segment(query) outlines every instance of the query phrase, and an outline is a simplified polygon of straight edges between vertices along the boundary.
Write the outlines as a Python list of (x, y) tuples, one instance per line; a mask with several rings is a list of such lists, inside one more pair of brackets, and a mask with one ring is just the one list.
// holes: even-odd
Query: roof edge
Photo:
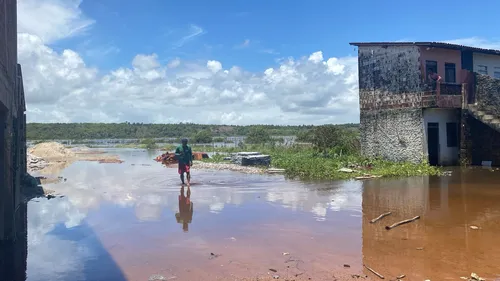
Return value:
[(470, 51), (480, 53), (496, 55), (500, 55), (500, 50), (482, 48), (462, 45), (442, 42), (351, 42), (350, 45), (359, 47), (378, 46), (422, 46), (438, 48), (458, 50), (465, 51)]

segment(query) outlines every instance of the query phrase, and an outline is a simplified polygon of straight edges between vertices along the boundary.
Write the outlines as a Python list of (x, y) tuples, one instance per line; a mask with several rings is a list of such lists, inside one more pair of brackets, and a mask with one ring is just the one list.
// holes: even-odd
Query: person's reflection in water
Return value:
[(185, 197), (184, 192), (184, 186), (181, 186), (180, 190), (179, 201), (179, 211), (175, 215), (177, 222), (183, 224), (182, 229), (183, 227), (184, 232), (188, 232), (188, 224), (191, 223), (193, 215), (193, 204), (190, 199), (191, 192), (190, 187), (189, 185), (187, 188), (187, 192)]

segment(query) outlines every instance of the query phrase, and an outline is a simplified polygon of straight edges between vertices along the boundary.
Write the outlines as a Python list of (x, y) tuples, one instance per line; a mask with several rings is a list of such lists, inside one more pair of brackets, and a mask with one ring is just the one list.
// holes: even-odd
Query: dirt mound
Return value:
[(70, 158), (75, 157), (75, 153), (61, 144), (56, 142), (46, 142), (44, 143), (40, 143), (29, 149), (29, 153), (35, 156), (43, 158)]

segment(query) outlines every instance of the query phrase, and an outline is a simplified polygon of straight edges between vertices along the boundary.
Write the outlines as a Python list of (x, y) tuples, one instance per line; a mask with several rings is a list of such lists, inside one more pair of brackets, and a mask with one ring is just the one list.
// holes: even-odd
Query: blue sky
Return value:
[[(244, 66), (247, 70), (263, 70), (278, 57), (297, 57), (322, 49), (324, 54), (339, 56), (355, 55), (355, 49), (347, 44), (352, 41), (383, 41), (404, 40), (437, 41), (471, 37), (499, 38), (494, 26), (500, 24), (495, 7), (500, 8), (500, 3), (493, 1), (484, 1), (479, 5), (466, 1), (435, 1), (413, 7), (406, 1), (199, 1), (146, 0), (140, 4), (136, 1), (105, 0), (101, 1), (84, 1), (81, 5), (82, 11), (97, 22), (89, 32), (89, 38), (75, 38), (60, 46), (82, 48), (87, 39), (102, 48), (113, 47), (121, 49), (119, 53), (107, 56), (104, 60), (87, 57), (91, 63), (110, 68), (128, 63), (135, 54), (155, 52), (164, 59), (179, 57), (183, 59), (216, 59), (227, 64)], [(244, 44), (245, 40), (249, 43), (245, 49), (235, 47)], [(191, 39), (184, 42), (183, 38), (191, 35)], [(457, 19), (450, 23), (450, 17)]]
[[(237, 124), (314, 124), (359, 122), (356, 49), (349, 42), (360, 41), (444, 41), (490, 48), (500, 48), (500, 36), (494, 27), (500, 26), (500, 19), (496, 15), (500, 4), (492, 0), (482, 1), (480, 5), (464, 1), (447, 1), (412, 4), (406, 1), (176, 1), (165, 0), (123, 1), (113, 0), (18, 0), (18, 31), (19, 61), (23, 64), (29, 119), (44, 122), (191, 122)], [(197, 112), (188, 116), (184, 112)]]

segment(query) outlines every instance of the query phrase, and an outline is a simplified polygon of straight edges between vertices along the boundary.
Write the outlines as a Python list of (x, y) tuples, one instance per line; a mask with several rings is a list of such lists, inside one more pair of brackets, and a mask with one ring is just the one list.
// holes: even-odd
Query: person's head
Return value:
[(187, 138), (183, 138), (181, 141), (182, 145), (185, 146), (187, 145), (188, 141), (188, 139)]

